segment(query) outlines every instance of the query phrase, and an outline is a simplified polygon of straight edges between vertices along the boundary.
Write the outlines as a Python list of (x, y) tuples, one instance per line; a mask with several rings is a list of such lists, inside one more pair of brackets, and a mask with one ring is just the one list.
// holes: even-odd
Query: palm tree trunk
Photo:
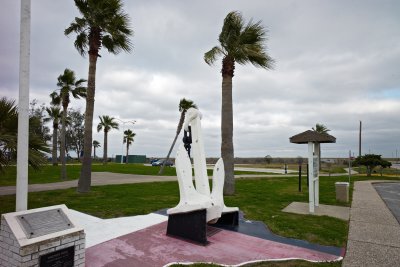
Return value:
[(62, 120), (61, 137), (60, 155), (61, 167), (61, 178), (62, 180), (66, 180), (67, 179), (66, 168), (65, 149), (65, 131), (66, 125), (65, 127), (66, 121), (66, 117), (67, 107), (63, 106)]
[(107, 164), (107, 155), (108, 139), (107, 141), (108, 137), (107, 131), (104, 131), (104, 143), (103, 158), (103, 163), (104, 165)]
[(185, 114), (187, 112), (183, 111), (181, 113), (180, 119), (178, 125), (176, 134), (172, 144), (170, 148), (166, 158), (161, 167), (159, 173), (158, 171), (158, 175), (162, 175), (164, 172), (165, 165), (168, 160), (169, 160), (170, 154), (171, 154), (177, 139), (181, 131), (184, 120)]
[(129, 148), (129, 143), (127, 139), (127, 141), (126, 156), (126, 164), (128, 164), (128, 160)]
[(96, 156), (96, 148), (97, 147), (93, 146), (94, 153), (94, 157), (93, 157), (95, 160)]
[(97, 54), (91, 53), (89, 55), (89, 67), (87, 92), (85, 114), (84, 142), (82, 166), (80, 176), (78, 183), (77, 191), (81, 193), (89, 192), (91, 184), (91, 169), (92, 159), (91, 157), (92, 139), (93, 115), (94, 111), (95, 84), (96, 67), (97, 59)]
[(227, 195), (233, 195), (235, 192), (234, 169), (234, 158), (233, 135), (233, 118), (232, 95), (232, 76), (228, 75), (223, 75), (222, 86), (222, 98), (221, 121), (221, 136), (222, 140), (221, 145), (221, 157), (223, 158), (225, 171), (224, 194)]
[(57, 137), (58, 125), (54, 126), (53, 124), (53, 141), (52, 158), (52, 164), (53, 166), (57, 166), (58, 165), (57, 156)]

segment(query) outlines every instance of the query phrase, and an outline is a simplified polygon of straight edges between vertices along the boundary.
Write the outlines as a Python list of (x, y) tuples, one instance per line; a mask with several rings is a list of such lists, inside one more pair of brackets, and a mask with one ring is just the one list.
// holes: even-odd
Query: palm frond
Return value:
[(99, 116), (100, 120), (100, 123), (98, 124), (97, 129), (98, 132), (102, 130), (103, 128), (105, 132), (111, 131), (109, 130), (113, 129), (119, 129), (119, 124), (116, 122), (114, 117), (111, 117), (107, 115), (102, 115), (104, 116)]
[(126, 36), (127, 35), (119, 34), (115, 34), (113, 35), (107, 34), (103, 36), (102, 41), (103, 46), (111, 53), (113, 54), (117, 54), (123, 51), (127, 52), (131, 52), (133, 47), (132, 43), (130, 41)]
[[(83, 17), (81, 18), (76, 18), (64, 32), (66, 36), (73, 32), (78, 33), (74, 45), (75, 47), (82, 56), (85, 56), (88, 51), (89, 47), (95, 43), (96, 49), (100, 50), (103, 45), (110, 53), (117, 54), (122, 51), (131, 52), (133, 46), (129, 39), (129, 37), (133, 35), (133, 31), (130, 27), (130, 20), (129, 15), (123, 12), (123, 5), (121, 0), (75, 0), (76, 5)], [(98, 29), (96, 37), (92, 38), (93, 36), (89, 34), (94, 29)]]
[(228, 14), (224, 20), (222, 30), (219, 36), (219, 41), (221, 45), (220, 51), (216, 50), (216, 47), (205, 54), (205, 60), (207, 64), (211, 65), (216, 59), (221, 52), (224, 54), (224, 58), (228, 57), (233, 60), (233, 64), (237, 63), (242, 65), (250, 63), (257, 67), (268, 69), (273, 69), (274, 60), (267, 54), (266, 49), (265, 42), (267, 39), (267, 32), (263, 26), (261, 21), (254, 23), (252, 19), (245, 25), (244, 20), (240, 12), (234, 11)]
[(211, 65), (217, 60), (218, 56), (222, 55), (226, 55), (225, 54), (221, 48), (217, 46), (215, 46), (209, 51), (204, 54), (204, 58), (205, 62), (209, 65)]
[[(16, 157), (17, 149), (18, 116), (17, 108), (14, 100), (9, 100), (5, 98), (0, 98), (0, 105), (0, 126), (0, 172), (4, 171), (4, 168), (9, 165), (11, 161), (15, 161)], [(45, 141), (40, 134), (36, 133), (34, 130), (41, 126), (41, 121), (36, 117), (31, 117), (29, 120), (29, 157), (28, 157), (30, 165), (36, 168), (45, 163), (45, 157), (44, 153), (49, 151)]]
[(129, 130), (125, 130), (124, 133), (123, 143), (127, 143), (127, 141), (129, 145), (133, 143), (131, 142), (134, 142), (134, 138), (136, 135), (137, 134), (132, 131), (133, 130), (127, 129)]
[(75, 4), (79, 11), (83, 16), (88, 16), (86, 15), (90, 12), (88, 0), (74, 0)]
[(222, 30), (219, 36), (219, 43), (220, 41), (222, 47), (228, 52), (228, 54), (234, 51), (239, 41), (240, 35), (243, 28), (243, 19), (241, 13), (237, 11), (233, 11), (229, 13), (228, 14), (224, 20), (224, 24), (223, 25)]
[(74, 43), (75, 48), (77, 49), (81, 56), (85, 56), (87, 52), (88, 46), (88, 37), (86, 33), (87, 32), (80, 32), (82, 33), (78, 34), (76, 39)]
[(59, 94), (55, 91), (54, 91), (50, 94), (51, 100), (51, 105), (59, 106), (61, 103), (61, 99), (60, 94)]
[(197, 108), (197, 106), (192, 100), (183, 98), (183, 99), (180, 100), (179, 105), (179, 112), (185, 112), (190, 108)]

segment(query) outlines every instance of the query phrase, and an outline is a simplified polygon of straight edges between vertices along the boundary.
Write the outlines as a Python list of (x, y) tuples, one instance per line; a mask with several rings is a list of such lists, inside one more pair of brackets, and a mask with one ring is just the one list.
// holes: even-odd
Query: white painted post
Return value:
[(314, 213), (314, 171), (313, 164), (314, 156), (313, 158), (314, 143), (312, 142), (308, 142), (308, 165), (309, 173), (308, 177), (309, 185), (309, 211), (310, 213)]
[(192, 146), (195, 175), (196, 190), (203, 195), (210, 196), (210, 191), (208, 179), (206, 163), (206, 159), (204, 149), (203, 139), (201, 135), (201, 119), (199, 114), (195, 119), (191, 121)]
[(19, 80), (18, 123), (17, 159), (16, 203), (16, 211), (22, 211), (27, 210), (28, 202), (27, 203), (28, 195), (28, 171), (29, 127), (29, 76), (30, 54), (30, 16), (31, 4), (30, 0), (21, 0), (20, 40)]
[(314, 143), (315, 154), (317, 155), (314, 159), (316, 162), (313, 163), (317, 166), (316, 167), (314, 171), (314, 178), (313, 178), (315, 182), (314, 187), (314, 192), (315, 206), (319, 207), (319, 169), (320, 155), (319, 153), (320, 143), (315, 142), (317, 143)]

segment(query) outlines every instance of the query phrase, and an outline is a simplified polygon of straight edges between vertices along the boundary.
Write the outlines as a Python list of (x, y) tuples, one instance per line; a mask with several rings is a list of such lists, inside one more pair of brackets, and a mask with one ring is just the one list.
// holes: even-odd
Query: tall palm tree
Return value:
[(47, 106), (46, 111), (48, 115), (44, 120), (45, 122), (52, 121), (53, 126), (52, 143), (52, 163), (53, 167), (58, 165), (57, 156), (57, 148), (59, 124), (61, 116), (62, 111), (61, 113), (60, 107), (56, 106), (51, 106), (53, 107), (48, 107)]
[(126, 164), (128, 163), (129, 147), (134, 141), (135, 133), (129, 129), (127, 130), (125, 130), (124, 133), (123, 143), (126, 143)]
[(273, 60), (266, 52), (266, 48), (264, 44), (266, 40), (266, 31), (259, 21), (255, 23), (251, 20), (246, 24), (240, 12), (232, 11), (226, 17), (219, 38), (220, 45), (214, 47), (204, 55), (204, 59), (207, 64), (211, 65), (216, 61), (219, 56), (222, 56), (222, 97), (221, 120), (221, 135), (222, 139), (221, 148), (221, 155), (224, 161), (225, 174), (224, 194), (229, 195), (233, 195), (235, 191), (234, 176), (234, 158), (233, 135), (233, 119), (232, 96), (232, 80), (236, 63), (243, 65), (250, 63), (257, 67), (268, 69), (272, 69)]
[(52, 99), (51, 104), (56, 105), (61, 105), (63, 108), (61, 120), (61, 141), (60, 150), (61, 172), (61, 179), (63, 180), (67, 179), (66, 167), (65, 150), (65, 144), (66, 122), (67, 112), (68, 106), (70, 102), (70, 95), (77, 99), (81, 97), (85, 98), (87, 88), (82, 85), (87, 81), (83, 79), (76, 80), (75, 74), (71, 69), (66, 68), (63, 74), (59, 75), (57, 85), (59, 92), (55, 91), (50, 95), (51, 99)]
[(175, 137), (167, 155), (166, 160), (164, 160), (163, 165), (162, 165), (158, 174), (160, 175), (163, 174), (165, 166), (165, 165), (168, 160), (178, 137), (182, 129), (183, 124), (186, 112), (189, 108), (197, 108), (196, 104), (191, 100), (183, 98), (182, 98), (179, 103), (178, 109), (179, 107), (179, 112), (181, 113), (179, 122), (177, 128)]
[(98, 140), (93, 140), (93, 144), (94, 154), (94, 159), (96, 159), (96, 148), (100, 147), (101, 146), (100, 142), (96, 141)]
[(97, 127), (97, 131), (100, 132), (103, 128), (104, 134), (103, 154), (103, 164), (107, 164), (108, 159), (107, 155), (108, 137), (108, 132), (112, 129), (119, 129), (119, 124), (113, 120), (115, 120), (116, 119), (107, 115), (102, 115), (104, 116), (99, 116), (100, 120), (100, 122)]
[(89, 55), (88, 91), (86, 101), (84, 143), (84, 152), (82, 164), (81, 174), (79, 179), (77, 192), (89, 192), (91, 183), (91, 157), (92, 135), (94, 104), (96, 67), (97, 61), (101, 47), (105, 47), (109, 53), (116, 54), (122, 51), (130, 52), (133, 48), (129, 38), (133, 33), (129, 26), (130, 17), (122, 9), (123, 5), (121, 0), (75, 0), (75, 4), (82, 16), (81, 18), (76, 18), (64, 32), (67, 36), (73, 32), (77, 34), (74, 44), (75, 47), (82, 56)]
[[(315, 127), (316, 128), (312, 127), (312, 130), (318, 132), (318, 133), (327, 134), (330, 130), (323, 124), (321, 124), (317, 123)], [(321, 161), (321, 143), (319, 146), (318, 156), (319, 160), (319, 170), (322, 170)]]

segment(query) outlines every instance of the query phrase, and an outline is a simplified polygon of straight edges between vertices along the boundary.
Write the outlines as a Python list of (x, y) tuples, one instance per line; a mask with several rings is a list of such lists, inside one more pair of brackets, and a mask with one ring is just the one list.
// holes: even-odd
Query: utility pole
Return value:
[(360, 121), (359, 128), (359, 157), (361, 157), (361, 140), (362, 126), (362, 121)]

